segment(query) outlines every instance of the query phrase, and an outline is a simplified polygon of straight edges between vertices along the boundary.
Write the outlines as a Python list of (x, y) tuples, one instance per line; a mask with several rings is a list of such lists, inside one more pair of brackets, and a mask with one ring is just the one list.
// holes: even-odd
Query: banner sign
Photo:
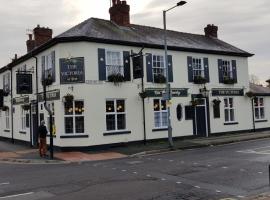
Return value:
[(85, 75), (84, 62), (84, 58), (82, 57), (76, 57), (78, 58), (64, 59), (60, 59), (60, 84), (65, 84), (80, 83), (84, 83), (85, 81)]
[(144, 58), (142, 54), (136, 54), (138, 55), (134, 54), (136, 55), (132, 58), (133, 62), (133, 78), (135, 79), (142, 78), (143, 76), (143, 67), (144, 69), (143, 62), (143, 58)]
[(25, 104), (29, 104), (29, 96), (25, 96), (23, 97), (19, 97), (13, 98), (13, 104), (16, 105)]
[(32, 94), (32, 74), (26, 73), (17, 73), (16, 76), (16, 90), (17, 94)]
[[(149, 97), (163, 97), (166, 92), (165, 88), (147, 88), (146, 90), (145, 88), (146, 96)], [(172, 88), (171, 91), (171, 96), (174, 97), (187, 97), (188, 95), (188, 89), (186, 88)]]
[[(60, 100), (60, 90), (54, 90), (50, 91), (47, 91), (46, 93), (47, 101)], [(44, 101), (44, 95), (43, 93), (39, 93), (38, 96), (38, 101), (40, 102)]]
[(223, 89), (212, 89), (212, 96), (244, 96), (244, 90), (242, 89), (235, 89), (225, 88)]

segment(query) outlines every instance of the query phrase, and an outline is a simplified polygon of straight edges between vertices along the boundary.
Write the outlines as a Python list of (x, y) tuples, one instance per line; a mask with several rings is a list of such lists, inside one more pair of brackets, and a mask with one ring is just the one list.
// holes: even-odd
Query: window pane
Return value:
[(227, 107), (228, 107), (228, 99), (226, 97), (224, 100), (224, 106)]
[(229, 98), (229, 102), (230, 106), (229, 104), (230, 108), (233, 108), (234, 104), (233, 106), (233, 98)]
[(114, 107), (114, 101), (106, 101), (106, 112), (115, 112)]
[(168, 122), (167, 117), (167, 115), (168, 117), (167, 112), (162, 112), (162, 127), (164, 127), (168, 126)]
[(160, 100), (156, 99), (154, 101), (154, 111), (160, 111)]
[(161, 113), (160, 112), (156, 112), (155, 114), (154, 112), (154, 119), (155, 127), (157, 128), (161, 127), (161, 116), (160, 118)]
[(67, 102), (65, 102), (65, 115), (73, 115), (73, 103)]
[(107, 129), (108, 131), (115, 130), (116, 130), (115, 123), (115, 115), (107, 115), (106, 118), (106, 123)]
[(264, 109), (265, 108), (260, 108), (260, 115), (261, 119), (264, 119), (265, 118)]
[(161, 110), (167, 110), (166, 103), (165, 99), (164, 101), (163, 99), (161, 102)]
[(264, 106), (264, 99), (262, 98), (260, 98), (260, 106)]
[(126, 123), (125, 114), (118, 114), (117, 117), (117, 129), (120, 130), (126, 129)]
[(30, 115), (28, 114), (26, 114), (26, 127), (29, 128), (30, 126)]
[(235, 121), (234, 110), (232, 110), (234, 109), (230, 110), (230, 119), (231, 121)]
[(123, 100), (117, 100), (117, 112), (125, 112), (125, 101)]
[(65, 132), (66, 134), (70, 134), (73, 133), (73, 118), (71, 117), (65, 117)]
[(76, 133), (84, 133), (84, 117), (75, 117), (75, 125)]
[(255, 108), (255, 118), (258, 119), (259, 119), (259, 109), (257, 108)]
[(228, 122), (229, 120), (229, 110), (227, 109), (225, 109), (225, 121)]
[(83, 114), (84, 110), (84, 102), (82, 101), (75, 101), (75, 113), (76, 115), (80, 115)]

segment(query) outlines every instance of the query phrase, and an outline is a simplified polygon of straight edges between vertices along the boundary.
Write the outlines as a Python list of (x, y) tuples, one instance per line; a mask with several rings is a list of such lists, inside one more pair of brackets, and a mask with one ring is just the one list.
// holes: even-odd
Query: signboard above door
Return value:
[(232, 88), (234, 89), (228, 88), (224, 88), (220, 89), (212, 89), (212, 96), (244, 96), (244, 90), (242, 89), (238, 89)]

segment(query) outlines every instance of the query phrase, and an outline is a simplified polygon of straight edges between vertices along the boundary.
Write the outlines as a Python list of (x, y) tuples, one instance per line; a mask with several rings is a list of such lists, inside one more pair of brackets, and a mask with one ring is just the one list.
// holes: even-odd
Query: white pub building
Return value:
[[(27, 42), (27, 54), (14, 60), (9, 64), (0, 69), (0, 138), (26, 142), (35, 145), (37, 141), (37, 128), (41, 120), (49, 121), (49, 115), (44, 105), (44, 83), (46, 87), (47, 106), (53, 111), (53, 119), (54, 145), (60, 148), (88, 147), (163, 139), (168, 137), (167, 109), (170, 105), (171, 113), (172, 133), (174, 138), (188, 136), (208, 137), (214, 134), (232, 133), (265, 130), (270, 128), (270, 102), (269, 97), (270, 89), (259, 86), (249, 84), (248, 59), (252, 54), (226, 43), (218, 38), (218, 26), (208, 24), (203, 35), (186, 33), (167, 30), (168, 44), (168, 63), (169, 76), (166, 78), (166, 68), (164, 60), (163, 30), (154, 27), (131, 24), (129, 14), (130, 8), (126, 1), (114, 0), (110, 12), (110, 20), (91, 18), (53, 38), (51, 29), (38, 26), (34, 29)], [(171, 83), (172, 102), (166, 102), (163, 98), (166, 79)]]

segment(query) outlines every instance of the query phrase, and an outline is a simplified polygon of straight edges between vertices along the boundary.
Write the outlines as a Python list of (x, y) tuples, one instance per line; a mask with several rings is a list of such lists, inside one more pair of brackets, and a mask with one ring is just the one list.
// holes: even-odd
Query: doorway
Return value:
[(203, 137), (208, 137), (209, 133), (208, 132), (208, 125), (207, 108), (207, 103), (206, 98), (197, 98), (193, 99), (197, 102), (197, 106), (196, 104), (195, 108), (194, 124), (195, 128), (194, 133), (196, 136)]

